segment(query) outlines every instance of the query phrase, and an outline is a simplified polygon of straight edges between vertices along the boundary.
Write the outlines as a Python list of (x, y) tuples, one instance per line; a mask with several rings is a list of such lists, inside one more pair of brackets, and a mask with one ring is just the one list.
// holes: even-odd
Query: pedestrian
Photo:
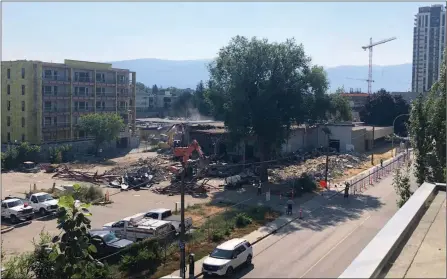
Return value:
[(287, 210), (286, 214), (288, 215), (292, 215), (292, 207), (294, 203), (292, 199), (290, 197), (287, 202)]
[(383, 158), (380, 159), (380, 165), (382, 169), (383, 167)]
[(344, 197), (346, 199), (348, 199), (349, 195), (349, 189), (350, 185), (349, 182), (345, 182)]
[(262, 193), (262, 184), (260, 180), (258, 183), (257, 192), (257, 193), (259, 197)]

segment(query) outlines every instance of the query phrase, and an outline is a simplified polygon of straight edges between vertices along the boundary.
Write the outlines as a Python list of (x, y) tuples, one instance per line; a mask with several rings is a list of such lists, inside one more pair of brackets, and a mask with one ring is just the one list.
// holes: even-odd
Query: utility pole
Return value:
[(375, 166), (374, 165), (374, 137), (375, 131), (375, 127), (373, 124), (372, 135), (372, 150), (371, 161), (371, 165)]
[(185, 177), (187, 169), (186, 167), (186, 163), (184, 161), (182, 164), (183, 168), (183, 172), (181, 178), (181, 184), (180, 188), (181, 196), (181, 205), (180, 209), (181, 213), (181, 222), (180, 226), (181, 230), (180, 235), (180, 240), (179, 244), (180, 250), (180, 277), (183, 279), (187, 278), (186, 277), (186, 263), (185, 242), (185, 213), (184, 215), (185, 207), (184, 209), (185, 201)]

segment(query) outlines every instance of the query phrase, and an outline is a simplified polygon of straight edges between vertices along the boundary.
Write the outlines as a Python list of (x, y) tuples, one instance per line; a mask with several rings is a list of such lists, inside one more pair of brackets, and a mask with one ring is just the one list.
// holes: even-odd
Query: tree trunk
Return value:
[(266, 161), (270, 160), (271, 149), (269, 144), (260, 141), (260, 154), (261, 162), (259, 172), (260, 170), (260, 176), (261, 182), (267, 182), (268, 180), (268, 164)]

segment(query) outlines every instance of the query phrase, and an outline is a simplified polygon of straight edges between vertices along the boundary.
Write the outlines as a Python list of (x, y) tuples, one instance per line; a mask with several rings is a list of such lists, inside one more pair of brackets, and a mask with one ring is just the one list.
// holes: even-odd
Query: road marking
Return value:
[(321, 258), (304, 273), (300, 278), (302, 278), (308, 273), (316, 266), (325, 258), (336, 248), (353, 233), (367, 221), (371, 216), (370, 214), (367, 218), (366, 218), (357, 226), (342, 239), (333, 247)]

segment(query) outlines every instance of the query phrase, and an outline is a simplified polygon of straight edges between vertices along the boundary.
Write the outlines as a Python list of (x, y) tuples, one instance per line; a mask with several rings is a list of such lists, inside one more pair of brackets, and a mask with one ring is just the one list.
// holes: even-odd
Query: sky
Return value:
[(311, 56), (314, 63), (328, 67), (344, 65), (368, 65), (368, 53), (360, 47), (368, 44), (371, 36), (374, 42), (396, 36), (397, 40), (375, 47), (373, 53), (373, 65), (394, 65), (412, 62), (412, 48), (414, 16), (418, 12), (418, 7), (436, 4), (436, 2), (325, 2), (207, 2), (73, 2), (69, 3), (43, 2), (39, 3), (25, 2), (20, 3), (2, 2), (2, 60), (13, 60), (22, 59), (61, 62), (65, 59), (70, 59), (101, 62), (148, 58), (176, 60), (207, 59), (215, 57), (220, 48), (226, 45), (233, 36), (240, 35), (249, 37), (256, 36), (279, 42), (293, 37), (298, 43), (302, 43), (307, 54)]

